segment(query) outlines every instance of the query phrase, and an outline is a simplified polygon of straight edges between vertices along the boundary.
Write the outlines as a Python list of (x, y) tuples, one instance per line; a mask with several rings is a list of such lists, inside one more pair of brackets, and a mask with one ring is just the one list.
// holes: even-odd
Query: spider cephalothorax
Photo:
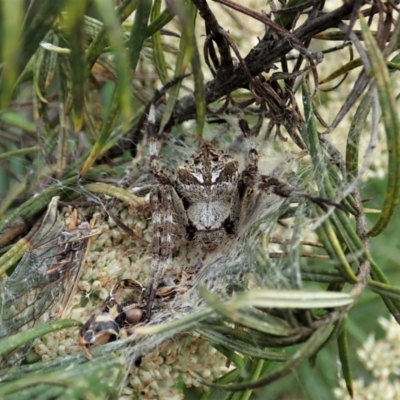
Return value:
[(177, 169), (175, 178), (162, 168), (158, 156), (159, 145), (155, 119), (155, 110), (153, 105), (149, 112), (148, 133), (150, 160), (150, 168), (159, 184), (154, 187), (150, 194), (150, 201), (153, 225), (153, 256), (151, 270), (151, 283), (148, 291), (147, 316), (151, 315), (152, 302), (167, 262), (175, 245), (171, 239), (178, 236), (205, 251), (216, 251), (223, 241), (237, 236), (253, 223), (264, 216), (268, 209), (276, 208), (283, 202), (282, 198), (293, 197), (301, 197), (306, 198), (322, 206), (333, 203), (327, 200), (312, 196), (280, 180), (276, 176), (261, 175), (258, 170), (258, 156), (250, 136), (250, 130), (246, 121), (240, 120), (239, 124), (244, 136), (243, 144), (244, 168), (240, 171), (238, 162), (231, 156), (209, 143), (204, 143), (195, 155)]
[(193, 240), (205, 247), (215, 247), (226, 234), (232, 233), (231, 211), (233, 203), (238, 201), (237, 185), (239, 177), (238, 162), (229, 155), (207, 143), (203, 145), (197, 154), (192, 158), (185, 162), (184, 166), (179, 167), (177, 172), (176, 191), (182, 202), (187, 217), (186, 234), (187, 240)]

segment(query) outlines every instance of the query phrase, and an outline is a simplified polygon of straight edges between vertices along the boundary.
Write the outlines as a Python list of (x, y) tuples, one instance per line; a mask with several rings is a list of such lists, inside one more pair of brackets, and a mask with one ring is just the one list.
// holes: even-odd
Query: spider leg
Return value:
[(162, 279), (166, 264), (172, 252), (173, 247), (172, 240), (173, 232), (176, 227), (180, 237), (185, 237), (188, 224), (187, 217), (182, 203), (173, 186), (167, 185), (161, 185), (153, 190), (151, 194), (150, 201), (153, 223), (153, 246), (149, 288), (147, 295), (147, 318), (150, 319), (152, 310), (152, 305), (159, 285)]
[(161, 184), (153, 189), (150, 194), (150, 204), (152, 216), (153, 229), (152, 250), (152, 260), (150, 270), (150, 280), (146, 294), (147, 306), (147, 319), (150, 320), (155, 296), (158, 284), (165, 268), (165, 264), (169, 256), (170, 251), (172, 216), (170, 194), (168, 190), (169, 185), (173, 184), (172, 180), (162, 169), (159, 159), (160, 144), (158, 138), (158, 134), (156, 122), (156, 109), (154, 104), (151, 104), (149, 111), (147, 126), (147, 137), (149, 149), (150, 161), (150, 169), (157, 180)]
[(149, 149), (150, 163), (150, 170), (156, 178), (161, 185), (169, 185), (174, 186), (174, 181), (162, 167), (159, 158), (159, 154), (161, 146), (158, 136), (156, 121), (156, 107), (152, 104), (149, 111), (148, 121), (147, 128), (147, 137)]
[[(242, 217), (242, 209), (247, 197), (248, 192), (252, 190), (254, 183), (251, 182), (250, 177), (254, 178), (258, 176), (258, 154), (251, 137), (251, 131), (246, 120), (241, 119), (239, 122), (239, 126), (242, 131), (244, 139), (244, 144), (248, 151), (244, 153), (246, 166), (240, 178), (237, 183), (237, 187), (232, 196), (229, 218), (224, 223), (224, 228), (228, 234), (235, 234), (238, 230)], [(247, 180), (243, 179), (244, 172), (246, 172), (248, 176)]]
[(149, 148), (150, 162), (150, 168), (153, 174), (157, 177), (162, 172), (159, 160), (159, 152), (161, 146), (158, 139), (158, 135), (156, 121), (156, 110), (155, 105), (151, 104), (148, 117), (147, 130), (147, 139)]
[(150, 272), (150, 277), (149, 290), (147, 294), (147, 318), (150, 319), (152, 311), (152, 307), (157, 289), (163, 275), (167, 261), (171, 254), (172, 248), (173, 213), (173, 200), (172, 196), (173, 188), (167, 185), (162, 185), (151, 192), (150, 202), (152, 211), (153, 229), (153, 243), (152, 260)]
[(147, 306), (147, 318), (150, 319), (151, 315), (152, 304), (154, 300), (157, 283), (157, 277), (162, 274), (162, 271), (164, 267), (161, 262), (160, 254), (161, 252), (162, 221), (163, 218), (161, 210), (161, 205), (159, 196), (160, 194), (160, 188), (158, 187), (150, 192), (150, 203), (152, 215), (153, 230), (152, 245), (152, 260), (150, 270), (150, 280), (146, 294)]
[(174, 189), (174, 181), (162, 168), (159, 159), (160, 144), (158, 140), (158, 135), (156, 123), (156, 110), (154, 104), (152, 104), (149, 111), (147, 130), (147, 136), (149, 148), (150, 162), (150, 170), (160, 184), (151, 191), (150, 196), (150, 204), (152, 215), (153, 228), (152, 253), (152, 261), (150, 269), (150, 281), (146, 295), (147, 299), (147, 318), (150, 319), (154, 300), (158, 285), (161, 279), (165, 269), (165, 265), (171, 253), (172, 247), (173, 211), (178, 215), (177, 220), (181, 233), (185, 233), (185, 225), (187, 225), (186, 214), (182, 203)]
[(247, 166), (242, 173), (242, 178), (240, 182), (242, 185), (250, 187), (256, 187), (268, 193), (272, 193), (285, 198), (304, 198), (309, 200), (326, 210), (328, 206), (333, 206), (340, 209), (345, 209), (341, 205), (328, 199), (323, 198), (311, 195), (303, 191), (298, 189), (291, 185), (281, 181), (274, 177), (266, 175), (259, 175), (258, 170), (258, 154), (250, 137), (251, 133), (248, 123), (244, 120), (240, 120), (239, 124), (248, 147), (248, 153), (246, 162)]
[(239, 182), (243, 187), (257, 188), (267, 193), (277, 195), (284, 198), (303, 198), (311, 201), (326, 211), (328, 206), (332, 206), (345, 211), (344, 207), (342, 205), (328, 199), (311, 195), (295, 187), (272, 176), (264, 175), (259, 175), (257, 167), (250, 165), (242, 172), (241, 179)]
[(242, 131), (243, 135), (245, 139), (245, 144), (248, 150), (248, 152), (245, 157), (245, 161), (247, 165), (245, 169), (251, 168), (253, 171), (258, 172), (258, 154), (253, 142), (251, 138), (251, 131), (249, 126), (246, 120), (241, 119), (240, 121), (239, 119), (239, 126)]
[(316, 196), (311, 195), (288, 184), (272, 176), (262, 175), (259, 182), (257, 186), (262, 190), (273, 193), (282, 197), (289, 198), (304, 198), (316, 204), (324, 210), (326, 211), (328, 206), (332, 206), (340, 209), (345, 211), (343, 206), (335, 202), (328, 199)]

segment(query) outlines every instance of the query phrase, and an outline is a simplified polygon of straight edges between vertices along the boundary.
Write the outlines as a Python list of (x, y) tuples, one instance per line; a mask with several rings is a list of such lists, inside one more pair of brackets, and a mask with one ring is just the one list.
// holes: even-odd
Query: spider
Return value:
[(312, 196), (284, 182), (273, 176), (260, 174), (258, 168), (258, 154), (252, 141), (248, 124), (244, 119), (240, 120), (239, 124), (244, 140), (244, 169), (240, 170), (238, 161), (231, 156), (210, 143), (203, 143), (195, 154), (176, 169), (176, 174), (172, 175), (162, 168), (159, 157), (160, 148), (156, 123), (156, 110), (153, 103), (148, 111), (147, 136), (150, 160), (150, 170), (158, 182), (150, 191), (150, 204), (153, 224), (152, 257), (149, 286), (147, 292), (147, 319), (150, 320), (153, 301), (167, 262), (174, 248), (173, 237), (177, 235), (206, 252), (216, 249), (224, 241), (234, 239), (243, 229), (261, 218), (272, 203), (282, 204), (284, 198), (305, 198), (324, 208), (328, 205), (340, 206), (326, 199)]

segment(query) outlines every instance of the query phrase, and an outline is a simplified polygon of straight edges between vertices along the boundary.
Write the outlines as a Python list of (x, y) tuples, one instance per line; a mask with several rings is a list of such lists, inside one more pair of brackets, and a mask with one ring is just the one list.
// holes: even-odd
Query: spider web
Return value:
[[(88, 237), (98, 233), (97, 230), (91, 230), (88, 223), (82, 221), (77, 227), (77, 217), (76, 210), (69, 214), (69, 221), (68, 225), (58, 214), (57, 207), (59, 198), (54, 196), (42, 221), (35, 226), (25, 239), (30, 246), (10, 276), (5, 278), (1, 283), (0, 320), (0, 338), (25, 330), (56, 316), (60, 317), (67, 306), (71, 297), (81, 270), (82, 261), (88, 244)], [(5, 362), (9, 365), (19, 363), (31, 345), (28, 343), (10, 356), (5, 358)]]
[[(260, 192), (253, 197), (248, 218), (242, 229), (234, 238), (230, 238), (216, 249), (199, 255), (199, 250), (188, 249), (183, 264), (177, 260), (173, 260), (174, 270), (187, 270), (187, 264), (192, 265), (201, 264), (197, 271), (191, 287), (188, 292), (172, 300), (168, 310), (157, 312), (153, 315), (150, 325), (176, 320), (204, 309), (207, 305), (199, 291), (199, 287), (204, 287), (222, 300), (228, 300), (234, 293), (238, 293), (258, 287), (301, 289), (302, 283), (299, 258), (297, 252), (300, 245), (300, 241), (310, 230), (310, 224), (306, 217), (309, 213), (305, 203), (301, 201), (297, 204), (290, 219), (290, 223), (287, 228), (277, 227), (277, 220), (288, 210), (291, 200)], [(128, 359), (130, 366), (142, 355), (149, 351), (169, 337), (174, 333), (166, 333), (145, 339), (138, 337), (134, 338), (135, 345), (129, 349)], [(291, 169), (297, 157), (292, 155), (288, 161), (269, 166), (269, 170), (280, 178), (285, 178), (288, 182), (298, 184), (301, 180)], [(286, 257), (278, 258), (269, 258), (268, 247), (262, 244), (262, 238), (271, 236), (279, 233), (285, 250)], [(309, 165), (303, 168), (304, 175), (312, 170)], [(282, 245), (277, 244), (278, 249), (282, 250)]]

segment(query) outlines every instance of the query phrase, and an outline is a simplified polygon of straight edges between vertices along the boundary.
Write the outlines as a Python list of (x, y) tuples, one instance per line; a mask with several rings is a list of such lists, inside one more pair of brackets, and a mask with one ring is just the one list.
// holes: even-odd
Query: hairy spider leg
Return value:
[(158, 139), (156, 124), (156, 110), (153, 103), (150, 108), (147, 129), (149, 147), (150, 163), (150, 170), (160, 184), (153, 189), (150, 194), (150, 204), (152, 215), (153, 230), (152, 251), (152, 261), (150, 269), (150, 281), (146, 295), (147, 303), (147, 319), (151, 318), (152, 304), (154, 300), (158, 285), (164, 272), (166, 263), (171, 253), (172, 248), (173, 214), (180, 216), (177, 219), (179, 229), (181, 234), (185, 235), (187, 222), (185, 211), (174, 188), (174, 181), (166, 172), (162, 170), (159, 160), (159, 153), (160, 145)]
[(254, 142), (251, 138), (251, 132), (248, 124), (246, 120), (241, 119), (239, 122), (239, 126), (242, 131), (245, 141), (246, 147), (248, 151), (245, 155), (245, 159), (246, 165), (245, 170), (251, 168), (254, 172), (258, 172), (258, 153), (254, 146)]
[(272, 176), (266, 175), (258, 175), (258, 154), (250, 137), (250, 129), (246, 120), (240, 120), (239, 125), (247, 142), (249, 149), (247, 164), (247, 166), (242, 173), (242, 178), (245, 185), (252, 187), (256, 187), (259, 189), (268, 193), (272, 193), (284, 198), (304, 198), (309, 200), (316, 204), (325, 210), (328, 205), (342, 209), (342, 206), (328, 199), (313, 196), (303, 191)]
[(229, 218), (225, 223), (225, 228), (228, 234), (236, 234), (243, 222), (246, 218), (245, 213), (246, 206), (248, 203), (248, 198), (251, 194), (252, 190), (252, 185), (244, 178), (255, 177), (258, 175), (258, 155), (251, 137), (249, 125), (246, 120), (239, 120), (239, 124), (244, 138), (244, 146), (249, 150), (244, 152), (245, 169), (242, 171), (236, 184), (236, 189), (232, 195)]
[(171, 253), (172, 245), (173, 214), (172, 203), (171, 186), (162, 185), (153, 189), (150, 195), (150, 202), (152, 214), (153, 229), (152, 252), (152, 261), (150, 271), (150, 281), (147, 296), (147, 317), (149, 320), (151, 316), (152, 304), (154, 300), (158, 285), (164, 272), (166, 263)]

